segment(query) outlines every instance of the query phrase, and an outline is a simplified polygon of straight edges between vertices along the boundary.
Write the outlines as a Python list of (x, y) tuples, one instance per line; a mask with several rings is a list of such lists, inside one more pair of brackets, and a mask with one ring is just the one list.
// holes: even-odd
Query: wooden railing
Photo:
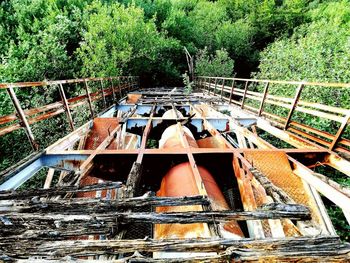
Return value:
[[(87, 104), (92, 118), (97, 114), (92, 102), (102, 100), (104, 109), (110, 106), (108, 102), (114, 102), (122, 97), (125, 90), (128, 91), (138, 87), (138, 77), (132, 76), (116, 76), (118, 77), (88, 78), (50, 81), (34, 82), (6, 83), (0, 84), (0, 92), (5, 89), (15, 109), (14, 113), (4, 116), (0, 116), (0, 136), (7, 134), (19, 129), (24, 129), (31, 145), (34, 150), (38, 150), (38, 144), (34, 136), (30, 125), (46, 119), (48, 119), (65, 112), (67, 116), (68, 123), (71, 130), (75, 129), (74, 121), (72, 117), (71, 110), (76, 107)], [(15, 89), (34, 88), (40, 89), (44, 87), (49, 87), (49, 89), (58, 89), (60, 100), (40, 107), (25, 109), (21, 105), (20, 101), (16, 93)], [(67, 98), (65, 87), (71, 84), (82, 85), (85, 91), (83, 95)], [(90, 85), (97, 85), (97, 91), (91, 92)]]
[[(321, 92), (326, 95), (329, 90), (329, 100), (334, 101), (338, 99), (337, 96), (345, 92), (350, 96), (350, 83), (328, 83), (266, 80), (234, 78), (199, 76), (195, 81), (196, 86), (207, 91), (210, 94), (218, 96), (225, 101), (235, 105), (256, 115), (266, 117), (275, 125), (281, 128), (304, 138), (330, 150), (341, 152), (350, 153), (350, 146), (349, 133), (346, 129), (350, 121), (350, 100), (345, 101), (345, 107), (324, 104), (317, 102), (306, 101), (302, 99), (303, 90), (306, 93), (314, 92), (315, 98)], [(302, 121), (297, 122), (298, 114), (313, 116), (308, 120), (312, 120), (316, 125), (307, 124)], [(271, 94), (270, 91), (273, 86), (279, 86), (280, 90), (279, 94)], [(326, 121), (329, 127), (324, 127), (320, 130), (321, 121)], [(281, 89), (284, 89), (286, 96), (280, 96)], [(305, 89), (313, 89), (306, 92)], [(266, 110), (270, 106), (270, 111)]]

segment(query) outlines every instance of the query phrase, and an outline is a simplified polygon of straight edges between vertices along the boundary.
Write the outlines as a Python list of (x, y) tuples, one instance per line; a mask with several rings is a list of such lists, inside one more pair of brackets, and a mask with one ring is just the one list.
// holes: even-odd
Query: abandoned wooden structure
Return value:
[[(327, 168), (350, 177), (350, 109), (303, 99), (303, 90), (310, 88), (328, 90), (350, 90), (350, 84), (297, 82), (211, 77), (195, 77), (194, 91), (190, 94), (182, 88), (141, 88), (137, 77), (128, 76), (40, 82), (0, 84), (0, 92), (7, 92), (13, 104), (14, 113), (0, 117), (0, 137), (23, 128), (33, 150), (32, 154), (15, 165), (4, 170), (0, 175), (0, 260), (58, 261), (175, 262), (350, 262), (350, 244), (341, 241), (337, 235), (323, 202), (327, 199), (342, 209), (346, 219), (350, 225), (350, 190), (327, 176)], [(42, 151), (31, 125), (64, 113), (71, 132)], [(16, 89), (42, 89), (58, 89), (60, 100), (37, 108), (24, 109), (16, 93)], [(73, 114), (74, 109), (86, 105), (90, 120), (79, 128)], [(45, 172), (42, 188), (24, 190), (21, 185)], [(77, 96), (67, 95), (69, 85), (81, 85), (84, 93)], [(319, 129), (320, 124), (328, 122), (335, 128), (333, 133)], [(291, 95), (282, 97), (273, 91), (283, 88)], [(315, 117), (312, 123), (299, 121), (306, 115)]]

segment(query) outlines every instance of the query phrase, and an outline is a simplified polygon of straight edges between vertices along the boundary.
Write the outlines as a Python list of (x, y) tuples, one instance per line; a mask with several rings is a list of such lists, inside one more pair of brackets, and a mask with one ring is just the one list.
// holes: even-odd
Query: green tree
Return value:
[(207, 48), (199, 51), (196, 57), (195, 66), (195, 73), (199, 76), (232, 76), (233, 71), (234, 61), (228, 56), (228, 52), (224, 49), (216, 50), (215, 55), (209, 55)]

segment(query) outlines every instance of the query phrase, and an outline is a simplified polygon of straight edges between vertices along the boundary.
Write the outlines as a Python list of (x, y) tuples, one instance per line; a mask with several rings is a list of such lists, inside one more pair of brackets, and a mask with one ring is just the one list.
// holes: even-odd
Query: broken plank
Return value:
[(122, 182), (106, 182), (108, 183), (103, 183), (85, 186), (81, 187), (82, 186), (67, 186), (57, 187), (46, 189), (34, 189), (21, 191), (9, 190), (4, 191), (0, 191), (0, 200), (21, 199), (25, 199), (29, 197), (39, 196), (40, 197), (44, 197), (54, 195), (58, 195), (70, 193), (86, 192), (93, 191), (118, 188), (122, 187)]

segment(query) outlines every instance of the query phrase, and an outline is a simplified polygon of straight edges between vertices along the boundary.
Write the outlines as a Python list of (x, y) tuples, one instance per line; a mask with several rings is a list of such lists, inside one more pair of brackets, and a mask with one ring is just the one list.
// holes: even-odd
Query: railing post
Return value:
[(75, 129), (72, 117), (69, 106), (63, 87), (62, 83), (61, 83), (57, 86), (59, 87), (59, 91), (64, 108), (67, 116), (70, 127), (74, 132)]
[(106, 99), (105, 96), (103, 83), (103, 79), (101, 77), (100, 81), (101, 85), (101, 90), (103, 98), (104, 109), (105, 108), (107, 107)]
[(302, 90), (304, 86), (304, 84), (300, 84), (298, 87), (297, 91), (296, 92), (294, 100), (291, 106), (291, 108), (288, 115), (285, 123), (284, 130), (287, 130), (293, 113), (300, 97)]
[(91, 98), (87, 82), (88, 81), (84, 80), (84, 84), (85, 88), (88, 101), (89, 107), (91, 114), (91, 118), (94, 118), (94, 114), (95, 115), (93, 110)]
[(233, 79), (232, 78), (232, 83), (230, 95), (229, 102), (229, 104), (231, 104), (233, 93), (235, 80)]
[(222, 80), (223, 81), (221, 91), (221, 99), (222, 101), (223, 93), (223, 92), (225, 81), (224, 77)]
[(21, 126), (24, 127), (26, 134), (32, 147), (34, 151), (38, 150), (39, 147), (36, 141), (32, 132), (29, 124), (27, 120), (24, 112), (15, 93), (15, 92), (12, 87), (9, 87), (7, 90), (12, 102), (19, 117), (20, 118)]
[(346, 128), (348, 123), (349, 123), (350, 119), (350, 109), (348, 113), (346, 116), (345, 116), (340, 127), (339, 128), (330, 146), (329, 147), (330, 150), (333, 150), (335, 147), (337, 143), (341, 137)]
[(109, 79), (111, 83), (112, 93), (113, 98), (113, 102), (117, 101), (116, 100), (116, 97), (114, 87), (113, 80), (111, 76)]
[(216, 95), (217, 81), (218, 78), (216, 76), (215, 80), (215, 84), (213, 93), (214, 97)]
[(245, 100), (246, 98), (247, 91), (248, 87), (248, 83), (250, 82), (246, 81), (245, 86), (244, 92), (242, 100), (241, 107), (243, 110)]
[(210, 96), (211, 83), (211, 79), (212, 78), (208, 77), (209, 82), (208, 85), (208, 95)]
[(261, 116), (263, 110), (263, 106), (267, 95), (269, 84), (269, 82), (267, 82), (265, 86), (263, 95), (260, 106), (258, 114), (258, 116)]

